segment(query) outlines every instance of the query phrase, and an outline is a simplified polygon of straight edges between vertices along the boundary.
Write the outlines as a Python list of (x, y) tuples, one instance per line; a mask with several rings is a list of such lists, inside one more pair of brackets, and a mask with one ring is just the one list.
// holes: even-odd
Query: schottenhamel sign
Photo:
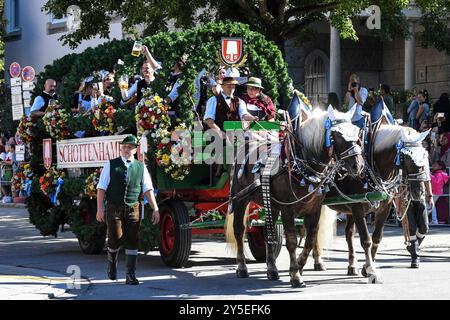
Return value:
[(77, 139), (63, 140), (57, 142), (57, 168), (60, 169), (64, 168), (91, 167), (103, 167), (106, 161), (116, 158), (120, 156), (120, 142), (128, 135), (119, 135), (115, 136), (110, 136), (86, 138)]

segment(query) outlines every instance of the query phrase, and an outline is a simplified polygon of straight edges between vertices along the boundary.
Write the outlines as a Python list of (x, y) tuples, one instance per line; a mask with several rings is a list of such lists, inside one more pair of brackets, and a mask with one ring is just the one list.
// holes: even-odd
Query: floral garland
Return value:
[(116, 133), (116, 126), (114, 121), (116, 110), (114, 106), (111, 102), (106, 99), (102, 99), (100, 103), (94, 112), (94, 117), (92, 123), (96, 131), (103, 132)]
[(24, 142), (31, 142), (34, 136), (33, 133), (33, 129), (36, 125), (36, 118), (35, 118), (28, 116), (23, 116), (20, 121), (19, 125), (18, 126), (18, 131), (20, 139)]
[(100, 178), (101, 170), (102, 169), (98, 168), (91, 174), (86, 178), (85, 183), (84, 193), (92, 199), (92, 198), (96, 198), (97, 194), (97, 190), (96, 188)]
[(156, 161), (157, 165), (164, 168), (164, 172), (171, 175), (172, 178), (176, 180), (183, 180), (189, 173), (190, 166), (193, 158), (190, 146), (190, 140), (191, 138), (190, 133), (187, 129), (186, 124), (180, 124), (169, 134), (168, 132), (164, 135), (157, 146), (156, 157)]
[(51, 198), (53, 203), (56, 198), (62, 184), (62, 180), (65, 176), (65, 173), (54, 168), (56, 167), (51, 167), (44, 175), (39, 178), (40, 189), (43, 193)]
[(182, 152), (189, 149), (190, 134), (187, 130), (186, 124), (179, 124), (172, 132), (168, 132), (171, 122), (168, 112), (168, 106), (164, 104), (163, 99), (157, 95), (153, 95), (151, 90), (146, 90), (141, 100), (136, 107), (136, 118), (138, 133), (141, 136), (149, 136), (150, 148), (157, 151), (155, 153), (155, 158), (157, 165), (163, 168), (165, 173), (170, 174), (173, 179), (178, 180), (183, 180), (188, 173), (192, 158), (191, 154), (187, 155)]
[(46, 113), (43, 118), (43, 123), (46, 129), (47, 133), (49, 133), (51, 137), (57, 140), (61, 140), (66, 138), (69, 136), (68, 123), (68, 113), (63, 109), (57, 109)]
[(26, 180), (27, 178), (23, 170), (19, 168), (13, 176), (11, 180), (11, 186), (12, 192), (18, 195), (22, 195), (24, 193), (22, 192), (26, 190)]
[(151, 90), (144, 90), (143, 97), (136, 107), (136, 114), (135, 116), (137, 125), (138, 135), (142, 137), (147, 132), (151, 134), (149, 135), (153, 138), (159, 137), (161, 132), (167, 130), (170, 126), (170, 118), (168, 112), (168, 107), (160, 96), (152, 94)]

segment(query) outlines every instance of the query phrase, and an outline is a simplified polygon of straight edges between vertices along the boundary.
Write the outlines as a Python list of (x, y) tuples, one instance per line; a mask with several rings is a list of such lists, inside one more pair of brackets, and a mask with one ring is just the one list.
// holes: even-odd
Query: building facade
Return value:
[[(52, 18), (54, 17), (41, 11), (42, 6), (45, 4), (46, 0), (5, 0), (5, 18), (7, 22), (5, 40), (5, 69), (13, 62), (18, 62), (22, 67), (31, 66), (35, 69), (36, 73), (43, 71), (45, 66), (52, 63), (56, 59), (70, 53), (78, 53), (82, 52), (89, 47), (93, 47), (110, 40), (97, 37), (91, 40), (83, 41), (74, 51), (67, 46), (65, 46), (57, 39), (68, 32), (67, 25), (67, 18), (59, 19)], [(110, 25), (110, 39), (123, 39), (122, 25), (120, 19), (113, 19)], [(6, 76), (9, 77), (8, 71)]]
[(406, 40), (396, 40), (389, 42), (382, 42), (378, 38), (368, 35), (364, 23), (355, 23), (357, 34), (360, 41), (343, 40), (339, 38), (339, 33), (327, 23), (317, 23), (311, 27), (315, 33), (312, 41), (299, 44), (292, 41), (287, 41), (286, 56), (289, 70), (295, 85), (301, 89), (313, 102), (325, 104), (329, 92), (336, 92), (341, 101), (347, 89), (349, 76), (354, 73), (360, 76), (362, 86), (378, 90), (380, 85), (384, 83), (390, 85), (393, 90), (419, 90), (427, 89), (432, 100), (438, 99), (441, 93), (450, 91), (450, 56), (444, 52), (440, 52), (434, 48), (422, 48), (416, 39), (419, 29), (417, 20), (409, 19), (408, 23), (414, 36)]

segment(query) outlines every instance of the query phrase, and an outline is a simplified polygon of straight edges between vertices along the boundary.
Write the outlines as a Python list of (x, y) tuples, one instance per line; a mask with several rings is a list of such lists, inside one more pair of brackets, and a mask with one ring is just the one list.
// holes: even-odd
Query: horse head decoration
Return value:
[[(428, 153), (422, 145), (422, 142), (431, 130), (421, 133), (411, 128), (389, 125), (381, 126), (376, 135), (374, 152), (375, 162), (383, 180), (394, 180), (391, 184), (395, 186), (394, 181), (399, 185), (407, 185), (409, 193), (413, 200), (420, 200), (424, 193), (424, 182), (426, 178), (426, 174), (425, 170), (428, 170)], [(394, 166), (399, 170), (387, 170), (382, 168), (391, 168)], [(388, 171), (392, 177), (385, 176)]]
[[(364, 161), (362, 154), (361, 142), (359, 138), (359, 128), (353, 125), (351, 121), (353, 114), (352, 112), (346, 113), (342, 113), (334, 110), (332, 106), (329, 106), (327, 112), (316, 110), (312, 116), (301, 122), (296, 132), (298, 138), (303, 144), (303, 153), (307, 161), (317, 162), (317, 160), (324, 162), (328, 160), (327, 157), (332, 156), (337, 164), (350, 175), (355, 177), (360, 175), (364, 168)], [(327, 148), (327, 153), (323, 154), (323, 147)]]
[(396, 146), (397, 150), (396, 165), (402, 167), (402, 174), (403, 182), (408, 186), (411, 199), (417, 201), (423, 199), (425, 192), (424, 182), (427, 178), (427, 174), (426, 170), (429, 170), (428, 153), (421, 143), (428, 135), (431, 129), (419, 134), (418, 132), (411, 130), (402, 130), (402, 137)]

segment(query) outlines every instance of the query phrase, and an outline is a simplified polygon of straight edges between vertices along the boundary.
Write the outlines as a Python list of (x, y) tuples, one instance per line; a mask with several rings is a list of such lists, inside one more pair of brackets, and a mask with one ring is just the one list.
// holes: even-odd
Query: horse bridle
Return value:
[[(333, 152), (336, 162), (340, 162), (348, 158), (355, 156), (362, 155), (362, 149), (360, 145), (356, 144), (354, 144), (347, 149), (339, 153), (338, 154), (334, 148)], [(329, 131), (339, 132), (340, 131), (333, 130), (332, 127), (338, 125), (342, 123), (348, 123), (344, 121), (346, 120), (336, 120), (332, 121), (332, 126)], [(331, 144), (332, 145), (334, 145), (334, 140), (332, 136), (330, 136)]]
[[(409, 180), (410, 181), (414, 181), (423, 182), (427, 180), (425, 169), (422, 167), (423, 168), (416, 173), (410, 173), (404, 174), (402, 168), (402, 179), (405, 184), (407, 184)], [(402, 151), (403, 149), (414, 148), (423, 148), (421, 144), (422, 143), (412, 142), (403, 142), (403, 143), (402, 147), (396, 151), (400, 153), (401, 154), (396, 157), (400, 157), (400, 161), (403, 165), (404, 158), (403, 160), (404, 154)]]

